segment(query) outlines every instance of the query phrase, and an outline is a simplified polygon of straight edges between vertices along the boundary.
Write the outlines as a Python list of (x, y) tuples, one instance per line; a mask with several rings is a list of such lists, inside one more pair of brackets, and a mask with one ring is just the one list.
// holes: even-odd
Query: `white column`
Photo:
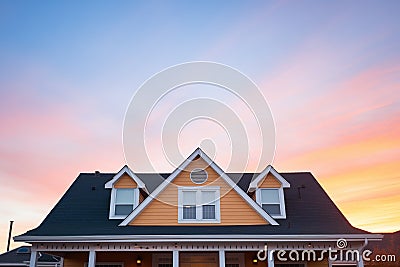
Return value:
[(89, 251), (88, 267), (95, 267), (96, 263), (96, 251), (92, 250)]
[(272, 251), (268, 250), (268, 256), (267, 261), (268, 263), (268, 267), (274, 267), (274, 259)]
[(219, 250), (219, 267), (225, 267), (225, 251), (223, 250)]
[(29, 267), (36, 267), (37, 265), (38, 256), (38, 252), (35, 250), (31, 250), (30, 260)]
[(362, 253), (360, 253), (360, 256), (358, 261), (357, 262), (357, 267), (364, 267), (363, 258), (362, 257)]
[(173, 267), (179, 267), (179, 251), (177, 250), (173, 250)]

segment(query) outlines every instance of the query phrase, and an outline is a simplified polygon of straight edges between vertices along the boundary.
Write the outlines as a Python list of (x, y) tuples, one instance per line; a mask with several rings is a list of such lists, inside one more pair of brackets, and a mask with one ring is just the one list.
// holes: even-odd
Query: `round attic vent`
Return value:
[(197, 184), (201, 184), (205, 182), (206, 182), (207, 178), (208, 178), (208, 174), (205, 170), (198, 168), (194, 169), (193, 169), (190, 174), (190, 179), (191, 179), (193, 183)]

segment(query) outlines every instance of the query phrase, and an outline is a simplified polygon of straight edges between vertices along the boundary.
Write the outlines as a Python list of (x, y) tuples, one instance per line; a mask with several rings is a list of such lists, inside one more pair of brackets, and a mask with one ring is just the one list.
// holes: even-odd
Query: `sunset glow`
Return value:
[[(133, 94), (146, 79), (165, 68), (183, 62), (200, 60), (220, 62), (240, 70), (256, 83), (268, 102), (276, 123), (276, 151), (273, 165), (280, 172), (310, 171), (350, 222), (356, 227), (373, 232), (391, 232), (400, 230), (400, 62), (399, 1), (350, 1), (318, 2), (314, 1), (234, 2), (228, 4), (209, 2), (138, 2), (124, 1), (116, 3), (106, 1), (78, 3), (67, 1), (46, 1), (36, 2), (0, 1), (0, 180), (2, 184), (0, 188), (0, 252), (5, 252), (9, 221), (15, 220), (13, 235), (21, 234), (39, 225), (80, 172), (118, 172), (125, 163), (122, 141), (122, 128), (125, 112)], [(197, 96), (198, 91), (182, 95), (172, 95), (151, 117), (153, 125), (160, 123), (166, 108), (180, 105), (186, 96)], [(199, 144), (186, 137), (201, 124), (183, 130), (179, 144), (186, 154), (192, 152)], [(208, 134), (217, 140), (224, 149), (229, 143), (227, 136), (208, 126)], [(217, 151), (221, 168), (229, 161), (231, 152)], [(224, 100), (233, 107), (236, 101), (211, 90), (210, 97)], [(248, 131), (249, 138), (254, 138), (256, 132)], [(203, 137), (204, 133), (194, 132), (193, 136)], [(177, 142), (177, 136), (170, 136), (171, 142)], [(239, 148), (231, 153), (243, 152)], [(13, 242), (12, 247), (21, 245)]]

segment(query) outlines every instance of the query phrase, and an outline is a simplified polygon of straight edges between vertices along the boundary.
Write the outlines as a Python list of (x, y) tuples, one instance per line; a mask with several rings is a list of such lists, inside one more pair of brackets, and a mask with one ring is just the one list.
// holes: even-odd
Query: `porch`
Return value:
[[(171, 242), (156, 240), (144, 242), (142, 240), (121, 242), (106, 241), (94, 242), (36, 243), (32, 244), (30, 267), (36, 267), (38, 253), (43, 252), (63, 257), (63, 267), (267, 267), (335, 267), (340, 263), (330, 259), (326, 252), (336, 247), (336, 240), (322, 241), (284, 241), (270, 240), (261, 242), (256, 240), (239, 241), (217, 240), (208, 239), (200, 241), (175, 240)], [(360, 251), (365, 241), (357, 240), (352, 240), (346, 248), (355, 251)], [(346, 262), (346, 266), (365, 267), (362, 259)], [(284, 255), (280, 251), (288, 252)]]
[(257, 257), (257, 251), (234, 252), (230, 251), (198, 252), (191, 252), (174, 250), (170, 252), (99, 252), (94, 251), (84, 252), (74, 252), (56, 253), (63, 257), (63, 267), (179, 267), (267, 267), (329, 267), (328, 260), (318, 261), (297, 261), (299, 262), (289, 261), (285, 262), (274, 260), (259, 261)]

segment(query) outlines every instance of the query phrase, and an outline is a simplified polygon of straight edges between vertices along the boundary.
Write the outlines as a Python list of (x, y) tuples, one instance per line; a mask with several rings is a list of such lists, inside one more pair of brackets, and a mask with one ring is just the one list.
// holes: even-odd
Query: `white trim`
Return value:
[[(280, 211), (281, 211), (280, 215), (270, 215), (275, 219), (286, 219), (286, 210), (285, 208), (284, 193), (282, 185), (280, 188), (257, 188), (256, 191), (256, 201), (262, 208), (262, 204), (267, 204), (262, 202), (261, 191), (267, 189), (269, 190), (272, 189), (278, 190), (279, 198), (279, 203), (275, 203), (280, 205)], [(274, 204), (273, 203), (269, 203), (272, 204)]]
[(112, 179), (105, 184), (105, 188), (108, 189), (114, 188), (113, 187), (114, 184), (122, 175), (126, 174), (134, 180), (138, 187), (145, 191), (148, 195), (149, 193), (149, 192), (146, 187), (144, 182), (136, 175), (134, 173), (126, 164)]
[(30, 258), (29, 267), (35, 267), (37, 266), (38, 256), (38, 252), (36, 250), (32, 250), (32, 247), (31, 249), (31, 253)]
[(225, 261), (226, 263), (225, 255), (225, 251), (223, 250), (219, 250), (219, 267), (225, 267)]
[(359, 261), (357, 261), (357, 267), (364, 267), (363, 257), (360, 257)]
[[(220, 223), (220, 187), (212, 186), (196, 186), (192, 187), (178, 187), (178, 223)], [(206, 192), (204, 191), (215, 192), (216, 196), (215, 203), (215, 219), (202, 219), (202, 213), (201, 192)], [(196, 192), (196, 219), (193, 220), (183, 219), (183, 191), (191, 191)]]
[(258, 205), (239, 187), (223, 172), (221, 168), (214, 163), (199, 147), (168, 177), (168, 178), (157, 187), (152, 194), (151, 194), (129, 215), (125, 219), (119, 226), (126, 226), (140, 214), (147, 205), (163, 191), (181, 172), (184, 169), (193, 161), (196, 156), (200, 156), (204, 160), (206, 161), (208, 165), (222, 177), (253, 209), (266, 220), (269, 224), (274, 225), (279, 225), (273, 218)]
[(173, 267), (179, 267), (179, 251), (177, 250), (173, 250)]
[[(133, 204), (133, 211), (139, 204), (139, 196), (140, 192), (138, 188), (112, 188), (111, 191), (110, 207), (109, 212), (109, 219), (124, 219), (130, 214), (126, 215), (115, 215), (115, 205), (117, 205), (116, 200), (116, 194), (117, 190), (122, 189), (132, 189), (134, 192), (134, 203), (132, 203)], [(128, 203), (126, 204), (132, 204), (130, 203)]]
[(274, 256), (272, 252), (271, 254), (269, 248), (266, 252), (268, 256), (267, 261), (267, 266), (270, 267), (274, 267), (275, 263)]
[(113, 241), (118, 242), (122, 241), (133, 242), (152, 242), (175, 241), (221, 241), (221, 242), (228, 241), (266, 241), (264, 242), (273, 241), (335, 241), (340, 238), (344, 238), (348, 241), (364, 241), (365, 239), (377, 241), (381, 241), (384, 235), (378, 234), (339, 234), (307, 235), (251, 235), (246, 234), (242, 235), (109, 235), (87, 236), (20, 236), (14, 237), (14, 241), (27, 242), (39, 242), (43, 241), (62, 242), (92, 242)]
[(256, 190), (261, 182), (265, 179), (268, 174), (270, 173), (277, 179), (278, 179), (281, 184), (282, 187), (285, 188), (290, 188), (290, 185), (283, 176), (278, 173), (271, 165), (268, 165), (250, 184), (247, 192), (252, 192)]
[(94, 250), (90, 250), (89, 253), (88, 262), (87, 267), (96, 267), (96, 251)]

